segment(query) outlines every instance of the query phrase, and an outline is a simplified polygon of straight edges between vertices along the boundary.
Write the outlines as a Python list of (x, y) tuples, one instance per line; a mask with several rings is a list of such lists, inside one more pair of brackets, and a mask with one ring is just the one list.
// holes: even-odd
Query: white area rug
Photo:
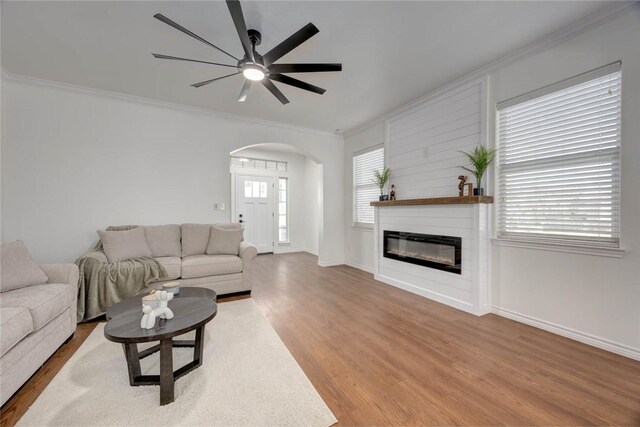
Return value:
[[(175, 386), (175, 402), (159, 407), (159, 386), (129, 387), (126, 363), (121, 345), (107, 341), (103, 334), (103, 324), (98, 326), (52, 381), (20, 421), (18, 425), (37, 426), (53, 425), (76, 426), (108, 425), (113, 426), (131, 425), (148, 426), (168, 425), (273, 426), (329, 426), (337, 421), (269, 323), (251, 299), (219, 304), (217, 316), (206, 326), (204, 358), (202, 366), (176, 381)], [(192, 358), (193, 349), (174, 349), (174, 368), (184, 365)], [(142, 360), (143, 373), (158, 374), (159, 357), (157, 353)]]

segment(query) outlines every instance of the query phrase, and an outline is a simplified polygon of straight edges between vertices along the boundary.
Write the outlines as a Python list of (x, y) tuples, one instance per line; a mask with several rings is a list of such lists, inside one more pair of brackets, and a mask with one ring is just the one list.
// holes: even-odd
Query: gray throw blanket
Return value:
[[(101, 240), (92, 251), (80, 257), (76, 262), (80, 272), (78, 294), (77, 314), (79, 322), (89, 320), (105, 314), (110, 306), (124, 299), (142, 292), (150, 282), (167, 277), (167, 273), (164, 267), (154, 258), (140, 258), (119, 262), (109, 263), (102, 249)], [(112, 226), (107, 228), (107, 231), (121, 231), (131, 229), (137, 226)]]

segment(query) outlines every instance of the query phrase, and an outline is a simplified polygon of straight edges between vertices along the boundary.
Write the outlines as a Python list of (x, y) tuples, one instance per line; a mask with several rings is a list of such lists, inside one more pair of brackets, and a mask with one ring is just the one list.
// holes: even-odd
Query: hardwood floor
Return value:
[[(477, 317), (375, 281), (370, 274), (345, 266), (322, 268), (317, 266), (317, 258), (304, 253), (259, 256), (256, 263), (256, 282), (253, 297), (339, 421), (341, 425), (640, 425), (640, 362), (635, 361), (494, 315)], [(14, 424), (94, 328), (94, 323), (81, 325), (72, 340), (60, 349), (2, 409), (1, 426)]]

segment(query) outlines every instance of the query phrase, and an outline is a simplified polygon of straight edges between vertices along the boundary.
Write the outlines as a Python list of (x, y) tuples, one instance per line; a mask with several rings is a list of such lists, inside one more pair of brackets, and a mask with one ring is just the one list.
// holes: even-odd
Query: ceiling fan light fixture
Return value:
[(265, 75), (265, 73), (261, 70), (257, 68), (249, 67), (245, 68), (242, 72), (244, 77), (249, 80), (254, 81), (260, 81), (264, 79)]

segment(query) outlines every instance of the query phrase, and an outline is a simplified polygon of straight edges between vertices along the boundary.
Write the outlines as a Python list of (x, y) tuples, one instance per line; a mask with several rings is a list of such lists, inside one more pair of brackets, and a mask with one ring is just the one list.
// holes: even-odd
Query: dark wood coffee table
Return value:
[[(172, 320), (157, 319), (155, 327), (147, 330), (140, 327), (140, 322), (143, 315), (141, 298), (145, 295), (134, 296), (112, 306), (107, 313), (107, 323), (104, 329), (104, 335), (110, 341), (122, 343), (128, 367), (130, 386), (160, 385), (160, 406), (174, 401), (174, 382), (179, 378), (200, 366), (203, 358), (203, 342), (205, 325), (217, 315), (216, 293), (208, 289), (184, 287), (168, 304), (175, 315)], [(174, 372), (172, 347), (194, 347), (194, 360)], [(160, 375), (141, 375), (140, 360), (160, 350)], [(196, 330), (195, 340), (176, 340), (172, 338)], [(137, 343), (160, 341), (159, 344), (138, 352)]]

